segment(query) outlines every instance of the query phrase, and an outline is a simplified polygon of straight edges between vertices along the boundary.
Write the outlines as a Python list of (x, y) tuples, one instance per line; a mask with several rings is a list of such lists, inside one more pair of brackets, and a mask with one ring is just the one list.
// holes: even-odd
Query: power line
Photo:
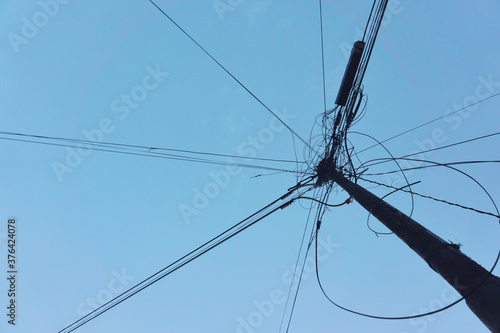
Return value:
[[(308, 210), (308, 214), (301, 241), (295, 264), (293, 273), (292, 278), (285, 303), (285, 308), (284, 308), (282, 317), (279, 330), (281, 333), (284, 322), (287, 311), (288, 306), (293, 287), (294, 282), (296, 275), (297, 270), (303, 247), (305, 238), (309, 224), (312, 210), (313, 203), (311, 201), (311, 205)], [(287, 331), (290, 324), (291, 319), (295, 302), (300, 285), (300, 281), (302, 277), (302, 274), (304, 266), (303, 264), (300, 276), (294, 301), (290, 315), (287, 327)], [(307, 259), (307, 250), (305, 256)]]
[[(108, 152), (128, 155), (149, 157), (166, 159), (170, 160), (174, 160), (185, 161), (217, 165), (232, 166), (255, 169), (259, 169), (282, 172), (290, 173), (294, 173), (297, 171), (275, 168), (248, 164), (227, 162), (215, 161), (206, 159), (182, 156), (177, 155), (148, 152), (141, 153), (135, 152), (107, 149), (92, 147), (86, 147), (83, 149), (90, 149), (96, 151)], [(75, 145), (59, 143), (45, 142), (23, 139), (10, 138), (0, 137), (0, 140), (23, 142), (53, 146), (66, 147), (80, 149), (83, 147)]]
[[(380, 201), (384, 200), (387, 197), (401, 190), (406, 187), (410, 187), (417, 184), (421, 182), (422, 181), (417, 181), (410, 184), (408, 184), (398, 188), (394, 187), (391, 188), (395, 188), (395, 190), (388, 193), (384, 195), (384, 196), (380, 198)], [(372, 216), (372, 211), (369, 211), (369, 213), (367, 217), (367, 226), (370, 231), (371, 231), (378, 237), (379, 234), (390, 235), (388, 234), (393, 234), (393, 232), (378, 232), (371, 228), (369, 223), (370, 219), (371, 214)], [(408, 217), (412, 217), (414, 210), (414, 206), (413, 192), (410, 191), (412, 198), (412, 203), (411, 211)], [(357, 179), (361, 179), (363, 178), (359, 178)]]
[(323, 19), (322, 4), (322, 0), (319, 0), (320, 23), (320, 24), (320, 29), (321, 45), (321, 49), (322, 69), (323, 91), (323, 93), (324, 112), (326, 112), (327, 108), (326, 95), (325, 68), (324, 51), (324, 47), (323, 26)]
[[(455, 203), (447, 201), (443, 199), (436, 198), (431, 196), (421, 194), (416, 192), (412, 190), (407, 190), (403, 188), (399, 188), (389, 185), (359, 177), (358, 178), (358, 179), (375, 184), (386, 187), (391, 188), (396, 190), (392, 192), (391, 193), (391, 194), (397, 191), (401, 191), (429, 199), (439, 202), (458, 207), (464, 209), (474, 211), (474, 212), (495, 217), (500, 219), (500, 215), (495, 214), (488, 212), (487, 212), (470, 207), (465, 206)], [(411, 184), (414, 185), (415, 183)]]
[(115, 147), (134, 148), (143, 149), (149, 151), (166, 151), (198, 155), (202, 155), (231, 158), (240, 159), (245, 159), (262, 161), (289, 163), (305, 163), (305, 162), (293, 160), (276, 159), (252, 157), (247, 157), (243, 156), (208, 152), (203, 152), (184, 149), (179, 149), (159, 147), (127, 144), (106, 142), (66, 138), (60, 137), (46, 136), (30, 134), (12, 132), (0, 131), (0, 135), (6, 135), (19, 136), (44, 139), (49, 140), (65, 141), (90, 145), (94, 145), (108, 147)]
[[(380, 142), (383, 143), (389, 141), (408, 133), (420, 128), (437, 121), (444, 118), (448, 116), (456, 113), (465, 109), (483, 102), (499, 95), (500, 95), (500, 92), (480, 100), (467, 106), (454, 111), (447, 114), (434, 119), (422, 124), (405, 131), (388, 138)], [(368, 147), (364, 149), (359, 151), (358, 154), (370, 149), (378, 145), (379, 144), (375, 144), (373, 145)]]
[[(432, 269), (444, 277), (460, 293), (461, 298), (454, 302), (440, 309), (422, 314), (410, 316), (393, 317), (372, 315), (347, 308), (338, 304), (331, 299), (323, 288), (320, 278), (317, 260), (317, 241), (316, 244), (316, 274), (318, 283), (324, 295), (332, 304), (345, 311), (362, 316), (376, 319), (395, 320), (408, 319), (421, 317), (440, 312), (471, 296), (492, 276), (492, 272), (495, 268), (500, 258), (500, 250), (498, 253), (494, 263), (489, 272), (460, 252), (457, 244), (447, 243), (434, 234), (393, 207), (382, 201), (383, 206), (374, 215), (400, 238), (405, 240), (405, 242), (427, 262)], [(465, 279), (466, 289), (461, 289), (454, 283), (450, 280), (455, 276), (455, 282), (458, 275), (444, 273), (434, 266), (431, 257), (432, 253), (439, 248), (448, 248), (448, 245), (456, 249), (448, 253), (449, 257), (445, 257), (441, 256), (439, 264), (441, 269), (448, 259), (458, 256), (462, 258), (462, 261), (470, 263), (468, 269), (477, 270), (483, 273), (478, 274), (473, 272), (464, 274), (460, 271), (457, 278)], [(341, 174), (336, 171), (332, 171), (335, 173), (334, 180), (336, 182), (356, 199), (365, 209), (369, 210), (369, 207), (376, 207), (377, 203), (376, 201), (377, 197), (364, 189), (348, 180)], [(423, 241), (421, 234), (427, 234), (437, 241), (431, 246), (423, 245), (430, 240)], [(495, 318), (492, 312), (489, 314), (476, 315), (484, 322), (484, 317)], [(478, 301), (477, 297), (472, 303), (467, 303), (472, 310), (477, 309), (475, 305)], [(411, 227), (404, 227), (405, 221), (411, 222), (413, 226), (411, 231), (402, 229), (408, 229)], [(472, 274), (479, 279), (478, 283), (466, 274)], [(464, 174), (474, 180), (489, 195), (485, 189), (475, 180), (470, 176), (456, 169), (455, 170)], [(500, 214), (492, 198), (493, 205), (500, 216)], [(460, 269), (456, 268), (450, 268), (456, 272)], [(417, 234), (416, 238), (411, 237), (413, 234)], [(481, 297), (485, 295), (483, 290)], [(389, 210), (390, 214), (385, 214)], [(400, 215), (402, 218), (398, 219)]]
[(371, 17), (373, 13), (376, 2), (376, 0), (373, 1), (375, 2), (373, 2), (369, 17), (368, 18), (364, 31), (362, 39), (363, 42), (365, 40), (365, 36), (368, 29), (369, 24)]
[[(493, 133), (470, 139), (465, 140), (447, 145), (414, 153), (398, 157), (401, 158), (405, 158), (426, 153), (456, 146), (463, 144), (468, 143), (479, 140), (495, 136), (500, 134), (500, 132), (497, 132)], [(363, 164), (363, 166), (367, 167), (376, 165), (390, 161), (391, 159), (390, 160), (384, 161), (380, 161), (375, 163), (369, 164)], [(367, 163), (371, 161), (366, 162)]]
[[(333, 184), (329, 184), (326, 189), (322, 188), (321, 194), (317, 196), (318, 198), (322, 197), (322, 200), (317, 199), (312, 201), (321, 202), (316, 211), (316, 213), (313, 221), (315, 222), (312, 228), (304, 258), (302, 265), (297, 287), (292, 305), (291, 310), (288, 321), (286, 332), (288, 333), (291, 323), (294, 312), (295, 307), (302, 278), (308, 254), (312, 243), (317, 235), (317, 231), (319, 230), (321, 224), (321, 220), (326, 212), (326, 206), (323, 202), (327, 202), (333, 186)], [(306, 227), (304, 231), (304, 236), (307, 229), (307, 226), (309, 223), (310, 214), (312, 210), (313, 202), (312, 202), (310, 208)], [(304, 237), (302, 240), (301, 247), (302, 248)], [(297, 199), (304, 198), (304, 196), (302, 196)], [(288, 304), (288, 296), (286, 305)], [(298, 256), (297, 261), (298, 263), (299, 258)], [(280, 327), (280, 333), (281, 331), (281, 325)], [(285, 316), (285, 312), (283, 316)], [(300, 257), (300, 250), (299, 255)], [(294, 275), (295, 277), (295, 270)], [(290, 289), (291, 292), (291, 286)], [(282, 321), (283, 324), (283, 318)]]
[[(384, 13), (388, 3), (388, 0), (381, 0), (377, 9), (375, 18), (373, 20), (370, 31), (370, 35), (367, 42), (358, 71), (356, 75), (355, 86), (360, 86), (363, 80), (368, 63), (372, 53), (373, 49), (381, 24)], [(374, 0), (374, 7), (376, 2), (378, 0)], [(368, 23), (372, 15), (370, 12), (370, 17)], [(373, 12), (373, 6), (372, 9)]]
[(450, 308), (465, 299), (462, 297), (458, 300), (450, 304), (439, 309), (421, 314), (409, 316), (401, 316), (397, 317), (372, 315), (367, 313), (359, 312), (343, 306), (332, 300), (332, 298), (328, 295), (323, 286), (320, 278), (318, 260), (318, 256), (317, 252), (318, 248), (317, 239), (318, 241), (318, 235), (316, 235), (315, 248), (315, 258), (316, 278), (321, 291), (328, 301), (340, 309), (353, 314), (374, 319), (391, 320), (401, 320), (417, 318), (435, 314)]
[[(406, 158), (398, 158), (401, 160), (414, 161), (427, 163), (432, 165), (423, 166), (398, 170), (402, 172), (415, 169), (424, 169), (430, 167), (445, 167), (455, 171), (467, 177), (477, 184), (487, 196), (491, 202), (497, 214), (493, 216), (500, 216), (500, 212), (492, 196), (486, 189), (479, 181), (469, 174), (461, 170), (451, 166), (452, 165), (470, 164), (491, 163), (500, 163), (500, 161), (469, 161), (457, 162), (441, 163), (427, 160), (423, 160)], [(365, 173), (364, 175), (382, 175), (387, 173), (373, 174), (369, 174)], [(497, 260), (500, 260), (500, 251)], [(391, 171), (390, 173), (399, 171)]]
[(293, 198), (288, 200), (283, 204), (276, 205), (278, 202), (284, 200), (299, 188), (305, 185), (299, 183), (295, 186), (289, 189), (286, 194), (280, 197), (251, 215), (230, 228), (226, 230), (192, 251), (125, 291), (78, 320), (72, 323), (61, 330), (57, 333), (67, 333), (71, 332), (99, 316), (119, 304), (165, 277), (219, 245), (280, 209), (284, 206), (291, 202), (304, 193), (309, 191), (311, 188), (304, 190), (300, 193), (296, 193)]
[(149, 0), (164, 16), (168, 19), (183, 33), (193, 42), (208, 56), (222, 69), (236, 82), (244, 89), (258, 102), (269, 112), (281, 122), (289, 131), (303, 142), (307, 146), (312, 150), (314, 150), (309, 144), (288, 125), (274, 112), (265, 104), (254, 94), (218, 61), (200, 44), (189, 34), (181, 27), (153, 1)]
[[(401, 169), (375, 173), (365, 173), (365, 175), (375, 176), (401, 172), (402, 171), (407, 171), (423, 169), (442, 166), (448, 167), (452, 165), (460, 165), (475, 164), (496, 163), (500, 163), (500, 160), (480, 160), (468, 161), (452, 162), (440, 163), (432, 161), (419, 159), (401, 158), (395, 158), (395, 159), (427, 163), (433, 163), (433, 165), (425, 165), (414, 167), (410, 167)], [(389, 160), (394, 160), (392, 159), (386, 158)], [(377, 160), (379, 159), (374, 159)]]

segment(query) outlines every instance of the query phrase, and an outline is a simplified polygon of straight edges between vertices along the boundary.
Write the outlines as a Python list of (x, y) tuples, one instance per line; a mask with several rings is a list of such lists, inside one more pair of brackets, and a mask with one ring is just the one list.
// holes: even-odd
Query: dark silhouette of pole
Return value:
[(494, 333), (500, 333), (500, 279), (492, 274), (470, 258), (461, 252), (458, 245), (446, 242), (442, 239), (406, 215), (362, 187), (345, 178), (340, 172), (332, 170), (329, 178), (333, 180), (369, 212), (402, 240), (423, 259), (428, 263), (431, 268), (439, 274), (464, 297), (467, 304), (474, 314)]

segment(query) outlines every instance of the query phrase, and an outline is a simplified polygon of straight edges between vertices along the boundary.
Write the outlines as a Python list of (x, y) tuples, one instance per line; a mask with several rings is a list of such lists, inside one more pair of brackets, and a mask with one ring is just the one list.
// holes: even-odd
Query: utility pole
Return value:
[[(461, 252), (458, 245), (447, 242), (395, 208), (362, 187), (345, 178), (339, 169), (354, 171), (347, 144), (347, 134), (352, 123), (356, 118), (362, 98), (362, 81), (387, 4), (388, 0), (375, 1), (370, 15), (365, 32), (369, 31), (365, 44), (365, 34), (362, 41), (355, 41), (336, 100), (337, 107), (333, 110), (338, 110), (332, 121), (331, 147), (316, 167), (317, 175), (317, 187), (333, 180), (369, 212), (403, 241), (425, 261), (432, 269), (443, 277), (465, 300), (470, 309), (483, 323), (490, 330), (495, 333), (500, 333), (500, 279)], [(325, 118), (330, 115), (325, 113)], [(338, 160), (341, 156), (343, 161)]]
[(423, 259), (427, 262), (432, 269), (443, 277), (465, 300), (469, 307), (488, 329), (495, 333), (500, 333), (500, 279), (492, 274), (459, 250), (459, 246), (445, 241), (406, 215), (362, 187), (345, 178), (339, 171), (332, 169), (329, 174), (329, 178), (335, 182), (341, 187), (355, 200), (403, 241)]

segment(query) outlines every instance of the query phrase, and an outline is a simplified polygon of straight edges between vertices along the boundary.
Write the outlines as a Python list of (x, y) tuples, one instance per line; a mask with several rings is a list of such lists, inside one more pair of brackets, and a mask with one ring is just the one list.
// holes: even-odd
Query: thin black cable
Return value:
[[(340, 305), (333, 301), (327, 294), (323, 287), (320, 279), (317, 259), (316, 255), (316, 272), (317, 280), (321, 290), (326, 298), (335, 306), (345, 311), (362, 316), (376, 319), (391, 320), (411, 319), (431, 315), (445, 310), (457, 304), (475, 292), (490, 276), (500, 260), (500, 250), (499, 250), (495, 260), (489, 272), (490, 275), (486, 275), (484, 279), (476, 286), (466, 294), (456, 301), (442, 308), (422, 314), (410, 316), (393, 317), (383, 316), (377, 316), (355, 311)], [(498, 216), (500, 212), (495, 202), (489, 193), (480, 182), (470, 175), (456, 168), (441, 163), (430, 161), (424, 161), (425, 162), (434, 164), (437, 166), (444, 166), (464, 175), (477, 184), (489, 198), (493, 205)], [(316, 252), (317, 250), (317, 240), (316, 242)], [(405, 159), (408, 160), (414, 160), (416, 159)], [(422, 161), (422, 160), (415, 160), (418, 161)]]
[[(451, 166), (452, 165), (470, 164), (487, 163), (500, 163), (500, 161), (467, 161), (459, 162), (441, 163), (433, 161), (427, 160), (414, 159), (406, 158), (397, 158), (403, 160), (404, 160), (421, 162), (431, 164), (431, 165), (422, 166), (413, 168), (408, 168), (401, 170), (404, 171), (414, 170), (421, 169), (425, 169), (431, 167), (445, 167), (455, 171), (467, 177), (477, 184), (482, 190), (486, 194), (493, 205), (497, 214), (495, 215), (490, 213), (482, 212), (496, 217), (500, 216), (500, 212), (493, 198), (483, 185), (477, 180), (469, 174), (461, 170)], [(391, 172), (376, 174), (371, 174), (365, 173), (365, 175), (381, 175), (395, 172), (399, 171), (391, 171)], [(500, 251), (498, 256), (497, 261), (500, 259)]]
[(86, 140), (79, 139), (75, 139), (60, 137), (46, 136), (22, 133), (12, 132), (0, 131), (0, 135), (7, 135), (28, 137), (44, 139), (49, 140), (56, 140), (63, 141), (108, 147), (121, 147), (132, 148), (145, 149), (149, 151), (154, 150), (167, 151), (191, 154), (198, 155), (204, 155), (222, 157), (226, 157), (238, 159), (245, 159), (254, 160), (275, 162), (292, 163), (306, 163), (304, 162), (295, 160), (295, 161), (290, 160), (249, 157), (235, 155), (215, 153), (211, 152), (203, 152), (184, 149), (179, 149), (159, 147), (127, 144), (107, 142)]
[[(305, 266), (306, 260), (312, 243), (321, 225), (321, 221), (326, 211), (326, 207), (324, 204), (320, 204), (317, 208), (314, 221), (316, 222), (316, 227), (311, 230), (311, 234), (309, 239), (307, 248), (299, 280), (299, 286), (297, 287), (297, 291), (294, 300), (287, 327), (286, 333), (288, 333), (291, 323), (298, 295), (299, 289), (300, 284)], [(318, 201), (327, 202), (333, 186), (333, 183), (328, 185), (326, 190), (321, 200), (317, 199)]]
[[(339, 308), (348, 312), (362, 316), (376, 319), (395, 320), (409, 319), (421, 317), (437, 313), (445, 310), (455, 305), (470, 295), (481, 286), (488, 277), (486, 276), (481, 283), (468, 293), (456, 301), (440, 309), (419, 315), (395, 317), (381, 316), (376, 316), (352, 310), (342, 306), (333, 301), (327, 294), (323, 287), (320, 279), (317, 258), (317, 234), (316, 237), (316, 274), (319, 286), (325, 297), (333, 304)], [(475, 179), (467, 173), (446, 164), (430, 161), (416, 160), (418, 159), (401, 158), (401, 160), (409, 160), (425, 162), (434, 164), (436, 166), (444, 166), (463, 174), (475, 182), (484, 191), (491, 201), (498, 215), (500, 215), (500, 213), (493, 199), (486, 189)], [(489, 271), (490, 275), (497, 265), (500, 259), (500, 250), (496, 256), (496, 260)], [(466, 163), (473, 163), (484, 162), (486, 161), (469, 161)], [(393, 156), (383, 160), (396, 160)], [(464, 164), (461, 162), (449, 163), (452, 164)], [(394, 171), (395, 172), (404, 171), (405, 169)], [(491, 160), (486, 162), (492, 162)], [(499, 160), (494, 162), (500, 162)]]
[[(399, 170), (403, 176), (406, 183), (410, 190), (411, 192), (411, 186), (407, 177), (406, 178), (405, 169), (402, 169), (396, 158), (393, 155), (381, 141), (380, 143), (377, 139), (370, 135), (364, 133), (356, 132), (351, 132), (354, 134), (365, 136), (375, 141), (379, 145), (389, 154), (390, 158), (397, 166)], [(411, 195), (411, 210), (409, 215), (410, 217), (413, 215), (415, 204), (413, 195)], [(358, 169), (362, 167), (364, 165), (359, 165)]]
[[(390, 192), (379, 198), (379, 202), (384, 200), (387, 197), (397, 192), (402, 190), (406, 187), (412, 186), (417, 184), (421, 182), (422, 181), (417, 181), (411, 184), (408, 184), (398, 188), (391, 186), (389, 187), (394, 189), (394, 190)], [(370, 218), (371, 215), (372, 217), (372, 212), (375, 207), (374, 205), (367, 216), (367, 226), (371, 232), (372, 231), (378, 238), (378, 235), (389, 235), (394, 233), (392, 232), (378, 232), (371, 228), (369, 224)], [(412, 191), (404, 191), (406, 192), (414, 194), (414, 192)], [(364, 178), (358, 177), (358, 179), (365, 180)], [(412, 211), (413, 213), (413, 209), (412, 207)]]
[(388, 3), (388, 0), (382, 0), (381, 3), (379, 10), (377, 13), (378, 14), (377, 19), (374, 26), (374, 30), (375, 30), (372, 36), (373, 36), (370, 40), (370, 44), (368, 48), (368, 53), (365, 60), (364, 64), (362, 64), (363, 67), (360, 73), (360, 78), (356, 80), (358, 86), (361, 84), (364, 77), (365, 71), (373, 50), (373, 46), (375, 43), (380, 27), (385, 10)]
[[(466, 295), (462, 297), (456, 301), (442, 308), (422, 314), (410, 316), (391, 317), (385, 316), (377, 316), (364, 313), (352, 310), (348, 308), (342, 306), (333, 301), (328, 295), (324, 289), (321, 282), (319, 275), (319, 271), (317, 257), (317, 235), (316, 238), (316, 260), (315, 258), (316, 266), (316, 275), (319, 287), (324, 295), (332, 304), (341, 309), (348, 312), (365, 317), (376, 319), (389, 320), (401, 320), (417, 318), (426, 316), (438, 313), (448, 309), (457, 304), (469, 296), (474, 292), (487, 280), (489, 276), (486, 276), (484, 280), (475, 288)], [(500, 257), (500, 251), (493, 266), (489, 272), (491, 274), (497, 264)]]
[[(303, 273), (304, 271), (308, 253), (309, 253), (311, 243), (309, 240), (308, 245), (305, 254), (299, 278), (296, 291), (292, 305), (290, 315), (288, 321), (286, 332), (287, 333), (289, 331), (296, 303), (298, 296), (299, 291), (302, 280)], [(320, 205), (316, 211), (315, 221), (318, 221), (321, 208), (321, 206)], [(311, 232), (310, 240), (313, 236), (314, 232), (317, 228), (313, 228)], [(326, 192), (325, 196), (329, 195)], [(308, 218), (309, 220), (309, 215)]]
[[(474, 211), (474, 212), (482, 214), (491, 216), (500, 219), (500, 215), (480, 210), (470, 207), (448, 201), (419, 193), (412, 190), (413, 191), (406, 190), (402, 188), (397, 188), (390, 185), (385, 184), (370, 180), (360, 177), (359, 179), (375, 184), (377, 184), (386, 187), (395, 189), (396, 190), (388, 194), (391, 194), (397, 191), (401, 191), (405, 192), (425, 198), (433, 200), (439, 202), (454, 206), (464, 209)], [(414, 182), (412, 185), (415, 184)], [(385, 197), (381, 198), (382, 199)]]
[[(467, 177), (477, 184), (488, 197), (495, 209), (497, 215), (500, 215), (500, 212), (492, 196), (481, 183), (469, 174), (461, 170), (451, 166), (457, 164), (465, 164), (483, 162), (485, 161), (471, 161), (462, 162), (446, 163), (441, 163), (427, 160), (423, 160), (404, 158), (400, 158), (403, 160), (415, 161), (428, 163), (433, 165), (429, 166), (421, 167), (422, 168), (433, 167), (437, 167), (442, 166), (448, 168), (457, 172)], [(500, 258), (500, 250), (497, 258), (497, 262)], [(500, 162), (499, 160), (494, 162)], [(486, 161), (487, 162), (493, 162), (491, 161)]]
[(289, 299), (292, 291), (293, 285), (294, 279), (295, 281), (296, 272), (300, 258), (300, 254), (301, 254), (306, 234), (310, 219), (310, 217), (312, 209), (312, 205), (311, 203), (306, 221), (306, 224), (304, 228), (304, 232), (303, 233), (301, 242), (297, 256), (290, 286), (285, 303), (285, 307), (283, 313), (282, 319), (281, 320), (280, 327), (278, 332), (281, 332), (284, 320), (288, 306)]
[[(345, 201), (339, 204), (328, 204), (318, 199), (311, 197), (302, 196), (297, 199), (306, 199), (314, 201), (319, 203), (328, 207), (339, 207), (345, 205), (346, 203)], [(346, 202), (348, 200), (347, 198)]]
[[(233, 226), (213, 238), (189, 253), (143, 280), (94, 310), (61, 330), (57, 333), (67, 332), (71, 332), (97, 317), (151, 285), (180, 268), (219, 245), (278, 210), (282, 208), (283, 204), (277, 206), (263, 215), (252, 221), (251, 218), (263, 212), (270, 207), (274, 205), (279, 201), (285, 199), (290, 195), (298, 188), (303, 185), (298, 184), (287, 191), (287, 193), (272, 202)], [(288, 202), (295, 200), (295, 198), (286, 201)], [(309, 191), (309, 188), (302, 193)], [(302, 194), (296, 194), (297, 197)], [(197, 252), (202, 249), (202, 252)], [(124, 299), (120, 297), (125, 296)], [(139, 287), (141, 288), (133, 290)]]
[[(465, 107), (463, 107), (455, 111), (449, 113), (440, 117), (434, 119), (422, 124), (405, 131), (393, 136), (381, 141), (381, 143), (385, 143), (386, 142), (394, 139), (408, 133), (425, 126), (429, 124), (444, 118), (448, 116), (456, 113), (472, 106), (480, 103), (490, 99), (499, 95), (500, 95), (500, 92), (499, 92), (469, 105)], [(375, 144), (373, 145), (368, 147), (364, 149), (359, 151), (358, 154), (370, 149), (378, 145), (379, 144)]]
[(365, 36), (369, 25), (370, 20), (374, 10), (375, 5), (377, 0), (374, 0), (369, 16), (367, 21), (363, 35), (362, 40), (363, 41), (365, 40)]
[[(318, 265), (317, 254), (317, 247), (318, 249), (317, 240), (318, 236), (316, 236), (315, 249), (316, 276), (319, 287), (323, 294), (327, 299), (331, 303), (337, 307), (343, 310), (357, 315), (374, 319), (391, 320), (401, 320), (417, 318), (426, 316), (438, 313), (450, 308), (455, 305), (462, 301), (465, 297), (462, 297), (456, 301), (442, 308), (436, 310), (421, 314), (409, 316), (392, 317), (371, 315), (366, 313), (359, 312), (342, 306), (332, 300), (325, 291), (320, 278)], [(471, 291), (466, 297), (476, 290), (480, 285)]]
[(324, 113), (327, 109), (326, 94), (326, 87), (325, 70), (324, 49), (323, 25), (322, 1), (322, 0), (319, 0), (320, 21), (320, 25), (321, 45), (321, 49), (322, 69), (323, 89), (323, 90)]
[[(364, 175), (376, 176), (383, 175), (400, 172), (401, 171), (407, 171), (423, 169), (442, 166), (460, 165), (473, 164), (496, 163), (500, 163), (500, 160), (494, 160), (468, 161), (454, 162), (440, 163), (428, 160), (419, 159), (401, 158), (395, 158), (398, 159), (412, 161), (428, 163), (433, 163), (433, 165), (426, 165), (415, 167), (410, 167), (399, 170), (394, 170), (376, 173), (367, 173)], [(378, 160), (379, 159), (375, 159), (371, 161)]]
[(281, 122), (286, 128), (303, 142), (307, 146), (312, 150), (314, 149), (303, 139), (274, 112), (255, 95), (217, 60), (200, 44), (192, 37), (181, 27), (153, 1), (149, 0), (164, 16), (168, 19), (183, 33), (193, 42), (208, 56), (236, 82), (244, 89), (258, 102), (269, 112)]
[[(217, 246), (247, 228), (266, 217), (275, 211), (282, 208), (292, 202), (295, 198), (290, 200), (286, 203), (278, 206), (276, 208), (255, 220), (242, 225), (243, 222), (253, 216), (259, 215), (264, 210), (275, 203), (279, 200), (284, 199), (297, 189), (305, 186), (308, 184), (300, 184), (300, 183), (295, 186), (290, 188), (287, 193), (267, 206), (263, 208), (238, 224), (227, 230), (223, 233), (209, 241), (173, 263), (134, 286), (120, 295), (116, 296), (116, 297), (100, 307), (101, 308), (133, 289), (142, 284), (146, 281), (157, 275), (161, 272), (183, 260), (191, 255), (195, 256), (185, 260), (169, 271), (161, 275), (138, 290), (118, 302), (111, 305), (101, 313), (94, 316), (78, 326), (71, 329), (73, 330), (77, 328), (96, 317), (142, 290), (169, 274), (193, 260)], [(239, 228), (231, 234), (220, 240), (202, 252), (195, 255), (194, 253), (223, 234), (234, 228)], [(310, 190), (310, 189), (303, 191), (304, 193)], [(92, 312), (98, 311), (97, 309)], [(89, 313), (86, 317), (92, 313)]]
[[(458, 142), (443, 146), (418, 152), (398, 157), (399, 158), (405, 158), (430, 152), (448, 148), (475, 141), (495, 136), (500, 134), (500, 132), (495, 132), (497, 133), (492, 133), (490, 134), (477, 137)], [(389, 161), (381, 161), (371, 164), (366, 164), (363, 166), (368, 167), (388, 162)]]
[[(128, 151), (123, 151), (90, 147), (85, 148), (86, 149), (91, 149), (95, 151), (109, 152), (113, 153), (137, 156), (141, 156), (173, 160), (186, 161), (209, 164), (229, 166), (236, 166), (245, 168), (260, 169), (274, 171), (292, 173), (296, 171), (283, 169), (268, 167), (237, 163), (225, 162), (213, 161), (205, 159), (189, 157), (175, 156), (171, 156), (167, 154), (151, 153), (136, 153)], [(46, 142), (42, 142), (30, 140), (10, 138), (0, 137), (0, 140), (4, 140), (46, 145), (53, 146), (76, 148), (83, 148), (78, 146), (69, 144), (61, 144)]]

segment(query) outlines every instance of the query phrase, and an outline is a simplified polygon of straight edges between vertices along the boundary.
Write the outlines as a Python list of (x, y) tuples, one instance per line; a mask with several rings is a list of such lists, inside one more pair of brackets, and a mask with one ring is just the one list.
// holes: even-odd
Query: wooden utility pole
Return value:
[(446, 242), (442, 239), (406, 215), (362, 187), (345, 178), (340, 172), (332, 170), (329, 178), (334, 181), (369, 212), (402, 240), (424, 260), (428, 263), (431, 268), (439, 274), (464, 297), (467, 304), (477, 317), (494, 333), (500, 333), (500, 279), (492, 274), (470, 258), (461, 252), (458, 245)]

